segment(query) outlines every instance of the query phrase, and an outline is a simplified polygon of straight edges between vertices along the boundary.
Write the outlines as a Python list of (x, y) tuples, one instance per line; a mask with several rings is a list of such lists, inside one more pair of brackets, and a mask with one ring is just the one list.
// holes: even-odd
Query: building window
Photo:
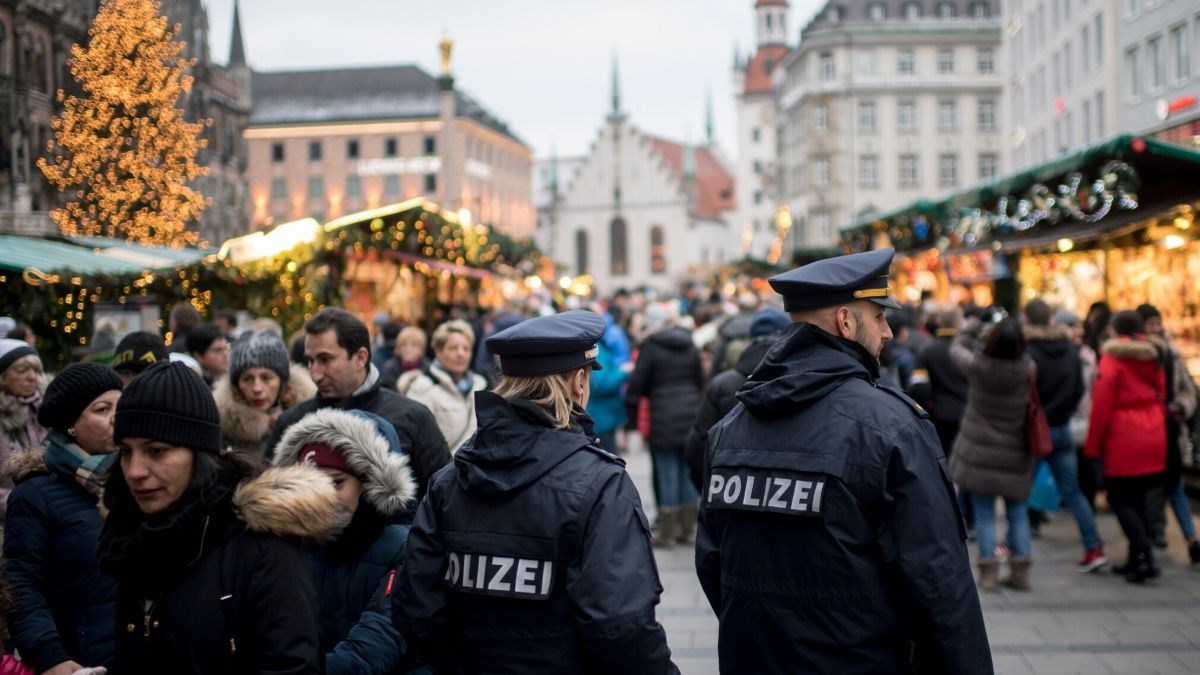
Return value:
[(886, 19), (886, 7), (881, 3), (876, 2), (868, 6), (868, 18), (873, 21), (882, 21)]
[(954, 154), (943, 154), (939, 156), (938, 171), (939, 186), (944, 187), (955, 187), (958, 183), (958, 156)]
[(1095, 57), (1097, 66), (1102, 65), (1104, 61), (1103, 40), (1103, 33), (1102, 29), (1103, 23), (1103, 14), (1098, 13), (1094, 20), (1094, 27), (1093, 31), (1095, 42)]
[(914, 2), (905, 3), (903, 10), (903, 15), (906, 20), (913, 20), (921, 18), (922, 14), (922, 10), (920, 4)]
[(665, 237), (662, 226), (658, 225), (652, 225), (649, 232), (650, 242), (650, 270), (652, 274), (661, 274), (665, 273), (667, 268), (666, 259)]
[(1149, 91), (1156, 91), (1162, 88), (1165, 83), (1165, 61), (1163, 40), (1161, 36), (1156, 36), (1147, 42), (1147, 49), (1149, 73)]
[(828, 187), (829, 183), (829, 159), (817, 159), (813, 161), (813, 180), (814, 188), (820, 189)]
[(859, 186), (863, 188), (879, 188), (879, 164), (878, 157), (874, 155), (861, 155), (859, 158)]
[(618, 216), (610, 222), (610, 233), (611, 275), (616, 276), (622, 276), (628, 274), (627, 261), (627, 229), (625, 221)]
[(351, 139), (347, 141), (346, 148), (346, 153), (347, 159), (358, 159), (360, 155), (359, 150), (359, 141), (356, 139)]
[(971, 5), (970, 11), (972, 18), (990, 18), (990, 8), (987, 2), (976, 2)]
[(756, 205), (761, 205), (763, 198), (763, 192), (760, 190), (756, 190), (753, 195), (753, 203)]
[(436, 137), (432, 135), (426, 135), (423, 140), (423, 155), (430, 156), (436, 154)]
[(319, 161), (322, 159), (323, 151), (322, 143), (319, 141), (310, 141), (308, 148), (308, 156), (310, 161)]
[(911, 75), (916, 73), (914, 51), (910, 49), (899, 49), (897, 55), (897, 73), (904, 75)]
[(813, 234), (814, 240), (812, 243), (820, 245), (832, 240), (831, 223), (831, 219), (830, 214), (823, 212), (814, 213), (812, 220), (813, 224)]
[(362, 186), (361, 177), (355, 174), (347, 175), (346, 184), (346, 195), (349, 197), (357, 197), (362, 195)]
[(1090, 67), (1090, 51), (1091, 47), (1090, 26), (1086, 24), (1081, 29), (1080, 41), (1081, 55), (1081, 72), (1087, 73)]
[(1127, 82), (1126, 90), (1129, 97), (1138, 97), (1142, 92), (1140, 51), (1138, 47), (1134, 47), (1127, 50), (1125, 54), (1125, 67)]
[(917, 128), (916, 102), (912, 100), (899, 100), (897, 108), (897, 122), (898, 130), (902, 132), (915, 132)]
[(1104, 91), (1098, 91), (1095, 98), (1096, 118), (1096, 132), (1098, 137), (1103, 138), (1106, 132), (1105, 128)]
[(997, 103), (995, 99), (979, 99), (977, 113), (978, 128), (982, 131), (996, 131), (996, 113)]
[(980, 74), (991, 74), (995, 72), (994, 51), (990, 48), (981, 48), (977, 50), (977, 69)]
[(1082, 102), (1083, 134), (1083, 142), (1086, 144), (1091, 142), (1092, 136), (1091, 101), (1085, 98)]
[(398, 143), (396, 138), (387, 138), (385, 141), (385, 146), (384, 153), (386, 157), (396, 157), (398, 154)]
[(425, 174), (424, 179), (424, 190), (426, 194), (431, 194), (437, 191), (437, 174)]
[(876, 52), (874, 49), (864, 48), (856, 51), (856, 70), (859, 75), (876, 75)]
[(1128, 15), (1132, 15), (1138, 12), (1141, 4), (1141, 0), (1125, 0), (1126, 7), (1126, 11)]
[(947, 99), (938, 101), (938, 131), (955, 131), (957, 128), (957, 108), (956, 101), (952, 99)]
[(941, 48), (937, 50), (937, 72), (941, 74), (954, 73), (954, 53), (952, 48)]
[(270, 196), (272, 200), (285, 200), (287, 196), (287, 188), (286, 179), (281, 177), (276, 177), (271, 180)]
[(1052, 67), (1054, 82), (1054, 91), (1059, 93), (1062, 89), (1061, 70), (1061, 62), (1059, 53), (1055, 51), (1052, 57)]
[(311, 176), (308, 180), (308, 197), (313, 200), (322, 199), (325, 194), (323, 179), (321, 176)]
[(1064, 44), (1063, 55), (1063, 72), (1065, 88), (1069, 91), (1072, 86), (1072, 45), (1069, 40)]
[(857, 124), (859, 132), (868, 133), (874, 133), (876, 130), (876, 105), (875, 101), (860, 101), (858, 104), (858, 111)]
[(752, 127), (751, 133), (752, 141), (756, 143), (761, 140), (761, 131), (759, 127)]
[(384, 177), (384, 192), (388, 195), (400, 195), (400, 179), (399, 175), (393, 174), (389, 174)]
[(589, 258), (588, 235), (585, 230), (580, 229), (576, 231), (575, 242), (575, 261), (576, 275), (580, 275), (587, 274), (589, 270)]
[(273, 163), (279, 163), (283, 162), (285, 157), (284, 143), (271, 143), (271, 159)]
[(998, 156), (994, 153), (980, 153), (978, 159), (979, 180), (990, 180), (995, 178), (998, 172)]
[(814, 128), (816, 132), (821, 133), (828, 131), (828, 109), (826, 105), (822, 104), (817, 104), (814, 109)]
[(1171, 51), (1174, 58), (1174, 81), (1181, 81), (1190, 77), (1191, 56), (1186, 31), (1186, 25), (1182, 24), (1172, 28), (1170, 32), (1171, 42)]
[(899, 183), (901, 187), (908, 188), (914, 188), (918, 186), (919, 178), (919, 174), (918, 159), (916, 155), (910, 154), (904, 154), (899, 156)]
[(819, 61), (819, 79), (823, 82), (829, 82), (835, 80), (835, 67), (833, 54), (829, 52), (820, 54)]
[(937, 6), (937, 14), (938, 18), (954, 18), (956, 15), (956, 9), (954, 4), (950, 2), (940, 2)]

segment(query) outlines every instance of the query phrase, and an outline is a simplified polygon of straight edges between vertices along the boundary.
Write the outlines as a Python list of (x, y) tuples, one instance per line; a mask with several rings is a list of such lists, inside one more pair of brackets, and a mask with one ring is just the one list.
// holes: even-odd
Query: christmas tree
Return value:
[(47, 149), (55, 155), (51, 162), (41, 158), (37, 164), (50, 182), (70, 196), (65, 206), (51, 213), (65, 235), (122, 237), (135, 243), (178, 247), (197, 242), (197, 234), (186, 227), (196, 221), (207, 202), (189, 183), (208, 171), (195, 162), (196, 151), (207, 143), (198, 136), (205, 123), (188, 123), (176, 105), (181, 95), (191, 90), (190, 61), (179, 56), (185, 45), (177, 41), (156, 0), (105, 0), (89, 32), (89, 46), (73, 45), (70, 71), (83, 91), (81, 96), (57, 94), (63, 112), (51, 122), (56, 136)]

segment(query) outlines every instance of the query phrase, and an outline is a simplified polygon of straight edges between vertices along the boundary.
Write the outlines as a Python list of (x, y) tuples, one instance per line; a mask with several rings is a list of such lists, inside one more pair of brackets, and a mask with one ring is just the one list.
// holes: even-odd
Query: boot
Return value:
[(679, 532), (677, 543), (686, 545), (695, 543), (695, 531), (698, 514), (698, 507), (694, 503), (680, 507), (678, 512)]
[(1129, 546), (1127, 553), (1126, 562), (1119, 565), (1115, 565), (1111, 567), (1112, 572), (1117, 575), (1124, 576), (1135, 566), (1136, 560), (1136, 552), (1133, 546)]
[(659, 527), (657, 535), (653, 542), (653, 546), (659, 548), (671, 548), (678, 537), (679, 509), (674, 507), (661, 507), (658, 513), (658, 523)]
[(1144, 548), (1136, 551), (1126, 566), (1125, 578), (1128, 583), (1143, 583), (1149, 579), (1157, 577), (1159, 572), (1153, 561), (1153, 556), (1149, 548)]
[(978, 583), (980, 590), (987, 591), (997, 591), (999, 566), (999, 561), (994, 558), (977, 560), (977, 564), (979, 575)]
[(1029, 573), (1031, 565), (1031, 559), (1028, 557), (1014, 557), (1009, 561), (1010, 575), (1000, 583), (1015, 590), (1027, 591), (1031, 589), (1029, 578)]

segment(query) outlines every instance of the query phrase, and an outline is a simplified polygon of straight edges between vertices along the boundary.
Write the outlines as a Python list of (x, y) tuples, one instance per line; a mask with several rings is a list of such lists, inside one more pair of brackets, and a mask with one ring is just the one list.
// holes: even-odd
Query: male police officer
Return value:
[(927, 672), (974, 673), (992, 671), (989, 647), (964, 542), (965, 535), (938, 438), (924, 411), (903, 394), (879, 385), (878, 355), (891, 335), (884, 317), (884, 308), (895, 307), (886, 282), (894, 252), (889, 249), (823, 260), (769, 279), (795, 321), (737, 394), (740, 404), (710, 432), (696, 550), (697, 575), (720, 622), (719, 653), (722, 673), (814, 672), (859, 673)]
[(605, 323), (599, 315), (583, 310), (524, 321), (487, 339), (488, 348), (500, 357), (501, 376), (493, 392), (476, 393), (477, 434), (456, 453), (453, 464), (437, 472), (417, 513), (407, 545), (403, 576), (399, 579), (396, 622), (414, 652), (441, 672), (674, 673), (664, 631), (654, 617), (661, 590), (641, 502), (621, 459), (600, 448), (584, 409)]

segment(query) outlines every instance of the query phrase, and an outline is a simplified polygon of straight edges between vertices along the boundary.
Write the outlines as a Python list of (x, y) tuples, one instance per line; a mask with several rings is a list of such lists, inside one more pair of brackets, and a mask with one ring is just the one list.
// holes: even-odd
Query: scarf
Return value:
[(469, 396), (473, 393), (474, 385), (472, 374), (470, 370), (465, 371), (462, 377), (456, 380), (452, 374), (437, 360), (435, 359), (432, 365), (447, 375), (454, 383), (459, 393), (465, 398)]
[(89, 455), (68, 437), (58, 431), (50, 431), (44, 457), (47, 468), (60, 476), (73, 476), (77, 483), (93, 496), (99, 498), (112, 466), (118, 457), (116, 452)]

